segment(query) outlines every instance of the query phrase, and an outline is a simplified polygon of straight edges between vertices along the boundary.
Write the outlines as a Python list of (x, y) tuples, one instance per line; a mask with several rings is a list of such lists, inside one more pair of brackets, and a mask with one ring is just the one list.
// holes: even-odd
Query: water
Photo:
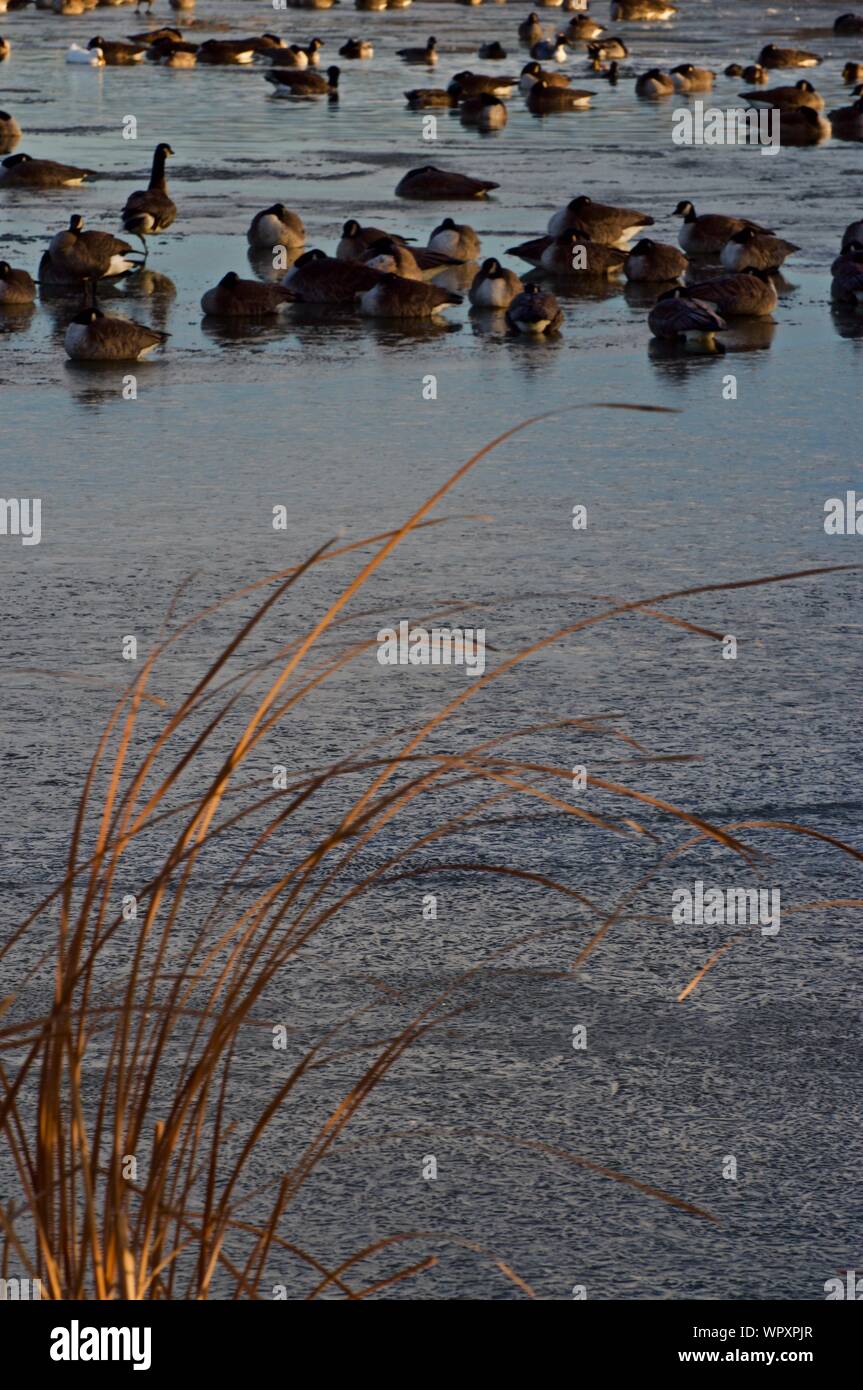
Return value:
[[(129, 191), (145, 183), (154, 143), (169, 140), (177, 224), (151, 247), (148, 280), (115, 292), (121, 311), (173, 334), (166, 352), (138, 369), (138, 400), (123, 400), (121, 370), (74, 367), (61, 350), (67, 303), (0, 320), (4, 496), (42, 497), (42, 544), (2, 540), (3, 918), (11, 925), (59, 878), (73, 807), (92, 748), (129, 668), (119, 653), (126, 633), (149, 649), (179, 583), (183, 615), (296, 560), (344, 528), (346, 542), (396, 526), (478, 446), (526, 416), (598, 400), (672, 406), (673, 416), (578, 410), (533, 425), (480, 463), (438, 509), (452, 520), (403, 544), (346, 614), (349, 639), (450, 606), (488, 632), (489, 664), (597, 610), (598, 596), (641, 598), (691, 586), (859, 561), (858, 540), (824, 535), (823, 501), (859, 484), (855, 437), (863, 322), (830, 309), (829, 267), (846, 224), (858, 216), (859, 146), (834, 140), (815, 150), (677, 149), (670, 140), (672, 102), (637, 103), (627, 76), (616, 89), (585, 76), (598, 95), (591, 112), (539, 121), (514, 98), (506, 131), (485, 139), (442, 112), (433, 146), (400, 94), (463, 69), (518, 72), (525, 56), (513, 37), (525, 9), (415, 3), (408, 11), (361, 15), (346, 6), (316, 15), (224, 0), (198, 6), (200, 34), (276, 30), (297, 41), (322, 36), (326, 61), (349, 34), (373, 37), (372, 63), (344, 63), (340, 102), (300, 106), (272, 100), (258, 69), (78, 69), (62, 63), (67, 44), (151, 27), (126, 8), (66, 20), (28, 11), (3, 18), (14, 54), (0, 69), (3, 102), (26, 131), (18, 149), (104, 171), (92, 187), (40, 195), (0, 192), (4, 257), (34, 272), (46, 240), (75, 211), (112, 230)], [(633, 815), (660, 840), (618, 838), (513, 794), (474, 826), (414, 853), (425, 875), (382, 886), (331, 921), (256, 1013), (262, 1025), (243, 1052), (235, 1116), (244, 1118), (323, 1026), (375, 1004), (340, 1037), (351, 1048), (390, 1036), (464, 968), (487, 959), (465, 1015), (419, 1041), (388, 1075), (292, 1209), (284, 1230), (326, 1262), (399, 1229), (456, 1233), (495, 1251), (549, 1300), (586, 1283), (589, 1297), (818, 1298), (835, 1270), (859, 1262), (860, 1187), (852, 1157), (860, 1120), (858, 912), (791, 906), (859, 895), (857, 865), (824, 841), (761, 828), (742, 833), (767, 856), (760, 881), (782, 887), (783, 926), (776, 940), (750, 931), (682, 1005), (676, 994), (730, 933), (725, 927), (671, 925), (670, 890), (683, 882), (754, 883), (728, 851), (701, 844), (658, 873), (576, 976), (565, 973), (596, 923), (689, 832), (651, 808), (592, 790), (582, 803), (602, 814)], [(695, 754), (697, 761), (647, 762), (608, 733), (545, 728), (511, 744), (514, 755), (565, 769), (577, 764), (720, 822), (790, 820), (859, 846), (859, 575), (851, 572), (676, 600), (665, 611), (739, 640), (737, 661), (723, 661), (719, 644), (643, 614), (621, 617), (562, 639), (478, 692), (428, 746), (447, 753), (545, 721), (603, 715), (655, 755)], [(445, 212), (472, 222), (490, 255), (542, 231), (551, 211), (579, 192), (650, 211), (659, 240), (676, 240), (675, 203), (749, 215), (802, 247), (787, 267), (774, 324), (736, 329), (724, 358), (670, 359), (650, 350), (645, 297), (620, 287), (560, 294), (567, 320), (559, 341), (529, 346), (456, 308), (441, 327), (404, 329), (337, 313), (233, 331), (201, 321), (199, 297), (230, 268), (251, 276), (244, 233), (254, 212), (279, 199), (303, 215), (310, 243), (331, 251), (349, 215), (424, 240)], [(382, 669), (369, 651), (325, 686), (254, 753), (242, 782), (328, 762), (433, 712), (466, 685), (461, 672)], [(752, 60), (769, 39), (813, 47), (827, 59), (813, 77), (829, 108), (848, 103), (840, 66), (863, 49), (828, 33), (840, 6), (685, 2), (674, 25), (621, 28), (634, 53), (625, 68)], [(363, 1281), (436, 1249), (438, 1266), (387, 1291), (390, 1297), (518, 1297), (490, 1261), (440, 1240), (421, 1239), (361, 1268)], [(248, 1182), (278, 1180), (327, 1103), (355, 1078), (363, 1050), (324, 1067), (277, 1117)], [(244, 648), (249, 665), (305, 630), (358, 567), (351, 555), (314, 570)], [(153, 690), (174, 706), (250, 608), (246, 600), (202, 623), (154, 676)], [(492, 200), (462, 207), (394, 200), (403, 170), (431, 161), (500, 181)], [(357, 863), (365, 871), (492, 788), (420, 799)], [(513, 1140), (541, 1141), (663, 1187), (714, 1212), (718, 1227)], [(323, 794), (320, 811), (266, 848), (257, 871), (268, 882), (344, 807), (342, 791)], [(237, 831), (208, 856), (180, 933), (190, 932), (248, 843)], [(545, 874), (590, 897), (599, 916), (534, 884), (439, 866), (481, 861)], [(434, 76), (400, 64), (393, 51), (435, 33), (444, 55)], [(302, 1293), (307, 1275), (284, 1255), (263, 1280)], [(127, 856), (129, 892), (164, 843), (155, 838)], [(481, 64), (471, 55), (492, 37), (510, 49), (506, 64)], [(268, 1027), (281, 1020), (293, 1027), (288, 1054), (272, 1052)], [(20, 984), (27, 960), (4, 962), (3, 994)], [(713, 101), (732, 104), (742, 83), (720, 77)], [(507, 941), (560, 927), (492, 963)], [(422, 919), (422, 893), (438, 894), (438, 921)], [(573, 505), (588, 506), (587, 531), (571, 529)], [(162, 725), (156, 709), (146, 715), (140, 745)], [(585, 1053), (571, 1047), (576, 1024), (589, 1030)], [(422, 1180), (425, 1156), (437, 1157), (438, 1180)], [(138, 119), (137, 141), (120, 136), (127, 114)], [(36, 981), (21, 996), (32, 1009), (45, 986)], [(727, 1155), (737, 1158), (737, 1182), (721, 1178)], [(287, 507), (287, 530), (271, 527), (276, 505)], [(737, 400), (723, 398), (726, 374), (737, 377)], [(437, 377), (437, 400), (422, 397), (426, 375)], [(200, 759), (191, 786), (216, 767)], [(575, 803), (565, 781), (548, 787)]]

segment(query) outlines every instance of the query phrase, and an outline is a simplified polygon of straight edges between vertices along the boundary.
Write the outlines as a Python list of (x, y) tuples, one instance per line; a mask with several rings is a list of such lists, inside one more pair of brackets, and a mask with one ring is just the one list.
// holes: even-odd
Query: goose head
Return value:
[(689, 220), (694, 220), (695, 216), (695, 211), (694, 206), (690, 200), (682, 200), (677, 205), (674, 211), (674, 215), (683, 217)]

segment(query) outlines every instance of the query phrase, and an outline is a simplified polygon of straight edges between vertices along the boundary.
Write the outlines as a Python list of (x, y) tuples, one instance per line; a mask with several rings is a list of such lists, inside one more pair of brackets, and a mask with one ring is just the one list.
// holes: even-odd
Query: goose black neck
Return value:
[(154, 154), (150, 182), (149, 186), (151, 190), (165, 191), (166, 185), (165, 169), (166, 161), (166, 156), (165, 151), (161, 148), (157, 148)]

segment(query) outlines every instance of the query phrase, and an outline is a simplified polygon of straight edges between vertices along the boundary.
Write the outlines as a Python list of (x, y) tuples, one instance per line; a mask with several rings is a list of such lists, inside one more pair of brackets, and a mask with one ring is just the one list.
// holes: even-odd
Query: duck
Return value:
[(616, 36), (612, 36), (607, 38), (587, 43), (587, 52), (591, 61), (596, 60), (602, 61), (610, 59), (625, 59), (629, 54), (629, 49), (623, 40)]
[(771, 314), (778, 304), (778, 296), (769, 271), (750, 268), (740, 273), (727, 275), (689, 285), (688, 292), (701, 301), (714, 304), (719, 312), (726, 317), (761, 317)]
[(842, 79), (845, 84), (850, 85), (863, 81), (863, 63), (846, 62), (842, 71)]
[(17, 120), (9, 113), (5, 111), (0, 111), (0, 153), (6, 153), (13, 149), (20, 139), (22, 134), (21, 128)]
[(840, 16), (834, 21), (833, 32), (838, 36), (863, 36), (863, 16), (858, 16), (851, 11)]
[(374, 55), (374, 49), (371, 42), (354, 38), (346, 41), (338, 51), (340, 56), (352, 60), (370, 60)]
[(781, 114), (779, 136), (781, 145), (808, 146), (820, 144), (832, 136), (832, 123), (819, 112), (808, 106), (790, 109), (780, 108)]
[(183, 41), (175, 41), (171, 39), (162, 39), (150, 46), (147, 50), (146, 56), (147, 60), (167, 67), (189, 69), (197, 64), (197, 45)]
[(462, 124), (476, 127), (482, 131), (489, 131), (502, 128), (507, 123), (508, 115), (505, 103), (498, 97), (488, 92), (483, 92), (478, 95), (464, 99), (459, 106), (459, 114)]
[(554, 295), (535, 284), (528, 284), (511, 301), (506, 310), (506, 322), (511, 331), (524, 335), (543, 336), (555, 333), (559, 330), (563, 322), (563, 313)]
[(760, 65), (769, 69), (804, 67), (814, 67), (822, 62), (821, 57), (811, 52), (800, 49), (780, 47), (774, 44), (769, 44), (762, 48), (757, 60)]
[(344, 223), (336, 251), (336, 258), (343, 261), (351, 261), (359, 259), (373, 244), (383, 239), (387, 239), (402, 245), (406, 244), (406, 238), (372, 226), (364, 227), (355, 219), (349, 219)]
[(84, 230), (83, 217), (79, 214), (73, 214), (67, 227), (53, 237), (40, 267), (40, 279), (67, 281), (94, 281), (121, 276), (136, 268), (140, 262), (130, 259), (133, 249), (130, 244), (106, 232)]
[(437, 107), (455, 107), (459, 103), (457, 94), (446, 89), (438, 88), (422, 88), (420, 89), (413, 89), (404, 93), (408, 107), (412, 109), (425, 109)]
[(588, 42), (597, 38), (605, 32), (604, 27), (587, 14), (576, 14), (569, 20), (566, 31), (567, 42), (571, 43), (578, 42)]
[(550, 218), (547, 229), (549, 234), (555, 236), (572, 227), (576, 226), (584, 230), (594, 241), (613, 246), (627, 242), (643, 228), (654, 224), (654, 218), (637, 210), (594, 202), (587, 195), (581, 195), (571, 200)]
[(516, 85), (516, 79), (512, 77), (501, 77), (462, 71), (454, 76), (447, 88), (460, 100), (478, 96), (485, 92), (504, 99), (511, 95)]
[(106, 65), (106, 59), (100, 47), (90, 47), (84, 48), (73, 42), (65, 55), (65, 63), (83, 65), (91, 67), (102, 67)]
[(762, 93), (757, 91), (742, 91), (739, 96), (751, 103), (764, 105), (785, 111), (805, 106), (817, 111), (824, 110), (825, 101), (808, 80), (801, 80), (792, 86), (779, 86)]
[(676, 205), (674, 216), (681, 216), (684, 220), (678, 235), (679, 244), (686, 253), (701, 255), (719, 253), (732, 236), (747, 227), (757, 232), (771, 234), (770, 230), (745, 218), (720, 214), (697, 214), (691, 201), (683, 200)]
[(437, 39), (433, 36), (428, 39), (424, 48), (416, 47), (410, 47), (397, 50), (395, 54), (408, 64), (422, 64), (433, 65), (438, 62)]
[(170, 335), (125, 319), (106, 315), (96, 307), (83, 309), (68, 325), (64, 340), (65, 351), (72, 360), (93, 361), (115, 360), (128, 361), (140, 361), (155, 349), (164, 345)]
[(540, 61), (552, 60), (561, 63), (567, 61), (569, 53), (566, 43), (566, 35), (560, 33), (553, 39), (540, 39), (531, 46), (530, 51), (531, 58)]
[(670, 75), (658, 69), (653, 68), (638, 76), (635, 83), (635, 92), (637, 96), (652, 99), (656, 99), (672, 95), (676, 90), (674, 81)]
[(271, 206), (257, 213), (253, 218), (247, 233), (248, 242), (253, 248), (270, 249), (277, 246), (295, 248), (305, 244), (305, 227), (300, 217), (280, 203)]
[(0, 261), (0, 305), (21, 305), (34, 303), (36, 295), (36, 287), (32, 278), (26, 270), (14, 269), (5, 261)]
[(535, 81), (528, 92), (526, 98), (527, 107), (534, 114), (541, 115), (559, 112), (587, 109), (595, 92), (551, 85), (544, 77)]
[(284, 284), (266, 284), (256, 280), (241, 279), (236, 272), (229, 272), (212, 288), (206, 291), (201, 300), (201, 308), (205, 314), (221, 317), (262, 317), (283, 313), (294, 300), (293, 292)]
[(404, 198), (427, 200), (482, 198), (500, 186), (496, 181), (480, 179), (428, 165), (408, 171), (396, 186), (395, 195)]
[(744, 67), (742, 74), (743, 81), (750, 85), (766, 85), (769, 81), (769, 73), (767, 69), (760, 64), (751, 64)]
[(729, 271), (740, 272), (751, 267), (766, 270), (777, 270), (789, 256), (799, 251), (799, 247), (772, 234), (759, 232), (747, 226), (734, 234), (721, 249), (720, 262)]
[(624, 264), (624, 273), (627, 279), (634, 282), (658, 282), (675, 280), (681, 277), (687, 270), (689, 261), (685, 254), (673, 246), (656, 242), (648, 238), (641, 238), (626, 256)]
[(571, 83), (571, 77), (561, 72), (550, 72), (544, 69), (538, 61), (531, 61), (524, 66), (519, 78), (519, 88), (522, 93), (527, 95), (535, 82), (541, 79), (551, 86), (562, 87), (568, 87)]
[(356, 259), (350, 260), (331, 258), (317, 247), (300, 255), (281, 282), (290, 289), (298, 303), (315, 304), (353, 304), (359, 292), (369, 289), (381, 279), (380, 272)]
[(3, 158), (0, 175), (0, 186), (13, 187), (48, 188), (71, 187), (80, 186), (87, 178), (96, 176), (95, 171), (67, 165), (50, 160), (37, 159), (25, 153), (19, 153)]
[(253, 63), (256, 49), (245, 40), (225, 40), (209, 39), (198, 46), (197, 57), (200, 63), (215, 65), (243, 65)]
[(716, 333), (725, 330), (727, 326), (712, 304), (700, 300), (688, 290), (679, 286), (664, 292), (648, 314), (648, 325), (654, 337), (666, 340), (683, 340), (688, 344), (713, 347)]
[(456, 224), (453, 218), (447, 216), (432, 230), (427, 243), (428, 249), (465, 261), (478, 260), (480, 253), (480, 238), (472, 227), (466, 224)]
[(124, 231), (137, 236), (145, 246), (144, 238), (163, 231), (172, 225), (176, 217), (177, 208), (167, 191), (165, 168), (167, 158), (175, 153), (166, 142), (161, 142), (155, 147), (148, 189), (134, 191), (127, 200), (120, 217)]
[(478, 57), (483, 60), (494, 61), (504, 61), (507, 57), (507, 52), (498, 41), (492, 41), (480, 45), (478, 52)]
[(710, 70), (696, 66), (689, 62), (679, 64), (670, 70), (670, 75), (676, 90), (682, 92), (693, 92), (708, 91), (712, 89), (716, 74)]
[(668, 3), (664, 0), (612, 0), (610, 17), (613, 21), (646, 22), (659, 22), (667, 20), (677, 13), (677, 7)]
[(109, 42), (100, 36), (92, 38), (88, 43), (87, 50), (100, 50), (106, 65), (116, 66), (137, 64), (143, 61), (147, 49), (147, 45), (135, 44), (121, 41)]
[(543, 37), (543, 29), (536, 12), (530, 12), (526, 19), (521, 22), (518, 27), (518, 37), (524, 43), (531, 44), (536, 42)]
[(359, 294), (360, 312), (366, 316), (391, 319), (430, 317), (438, 315), (442, 309), (462, 304), (462, 296), (437, 286), (420, 281), (404, 279), (394, 273), (387, 273), (372, 287)]
[(514, 298), (523, 291), (524, 285), (516, 273), (502, 267), (496, 258), (487, 258), (475, 275), (468, 292), (469, 301), (474, 308), (499, 310), (508, 308)]
[(307, 69), (298, 71), (279, 69), (264, 74), (265, 80), (274, 86), (274, 96), (283, 98), (303, 100), (317, 98), (325, 95), (334, 96), (338, 94), (338, 88), (340, 69), (333, 65), (328, 68), (325, 75)]
[(829, 120), (832, 125), (833, 133), (842, 138), (851, 138), (856, 139), (863, 138), (863, 97), (856, 100), (852, 105), (832, 110), (829, 114)]

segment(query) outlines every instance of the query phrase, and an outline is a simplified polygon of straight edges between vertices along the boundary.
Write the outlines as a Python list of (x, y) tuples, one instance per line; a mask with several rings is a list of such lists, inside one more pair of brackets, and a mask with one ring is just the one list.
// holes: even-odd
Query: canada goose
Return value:
[(382, 236), (361, 254), (359, 261), (382, 274), (393, 273), (405, 279), (420, 281), (425, 278), (411, 250), (402, 242), (398, 242), (386, 236)]
[(86, 47), (90, 50), (100, 50), (107, 65), (115, 66), (136, 64), (143, 61), (146, 51), (146, 45), (140, 45), (124, 42), (109, 42), (100, 36), (91, 39)]
[(610, 278), (622, 272), (626, 258), (626, 252), (592, 240), (583, 229), (571, 228), (557, 237), (548, 239), (549, 243), (540, 256), (539, 267), (551, 274), (561, 276), (581, 275), (596, 278)]
[(388, 239), (399, 244), (405, 244), (406, 238), (371, 226), (365, 228), (355, 219), (350, 219), (344, 223), (336, 252), (337, 259), (344, 261), (358, 260), (373, 244), (383, 239)]
[(47, 251), (45, 269), (49, 272), (46, 278), (53, 280), (94, 282), (102, 278), (119, 276), (135, 268), (139, 263), (128, 258), (133, 249), (128, 243), (105, 232), (83, 230), (83, 216), (75, 213), (70, 219), (68, 226), (52, 238)]
[(863, 220), (856, 220), (849, 224), (842, 237), (841, 248), (844, 253), (853, 243), (859, 243), (863, 244)]
[(628, 280), (636, 282), (668, 281), (677, 279), (684, 274), (689, 264), (688, 258), (674, 246), (656, 242), (650, 239), (644, 238), (637, 242), (627, 256), (624, 265), (624, 272)]
[(145, 327), (132, 321), (107, 315), (96, 308), (89, 308), (81, 311), (68, 325), (64, 341), (65, 350), (70, 359), (89, 361), (116, 360), (140, 360), (167, 341), (169, 334)]
[(367, 60), (374, 57), (374, 47), (369, 41), (354, 39), (349, 39), (338, 51), (340, 56), (348, 59), (359, 60)]
[(188, 69), (197, 65), (197, 45), (183, 41), (177, 41), (170, 39), (161, 39), (149, 47), (146, 54), (147, 60), (167, 67)]
[[(83, 14), (90, 6), (83, 0), (52, 0), (51, 7), (55, 13), (65, 16), (77, 16)], [(46, 4), (45, 8), (49, 8)]]
[(355, 9), (362, 11), (381, 12), (387, 9), (387, 0), (354, 0)]
[(462, 101), (459, 107), (459, 114), (462, 124), (474, 126), (483, 131), (499, 129), (506, 124), (508, 117), (506, 105), (500, 98), (488, 92), (484, 92), (476, 96), (469, 97)]
[(121, 215), (122, 225), (125, 231), (135, 235), (145, 244), (144, 237), (166, 230), (176, 219), (177, 207), (168, 194), (165, 172), (166, 159), (174, 153), (168, 143), (160, 142), (155, 148), (148, 189), (134, 191), (127, 200)]
[(463, 71), (454, 76), (448, 86), (448, 90), (453, 93), (460, 99), (478, 96), (485, 92), (498, 97), (505, 98), (511, 95), (516, 84), (516, 79), (512, 77), (502, 77)]
[(293, 44), (272, 52), (270, 56), (274, 64), (281, 68), (305, 70), (309, 67), (309, 60), (308, 53), (299, 44)]
[(759, 64), (751, 64), (744, 68), (742, 74), (742, 78), (748, 85), (766, 85), (769, 81), (769, 73), (767, 69)]
[(5, 157), (2, 161), (2, 173), (0, 173), (0, 185), (10, 187), (53, 188), (79, 186), (86, 178), (95, 176), (95, 171), (69, 166), (50, 160), (37, 159), (24, 152)]
[(772, 88), (763, 93), (756, 91), (744, 91), (739, 94), (742, 98), (754, 104), (766, 105), (784, 111), (805, 106), (817, 111), (824, 110), (824, 99), (816, 92), (811, 83), (805, 80), (801, 80), (792, 86), (783, 86)]
[(730, 238), (722, 249), (720, 257), (721, 264), (729, 271), (740, 272), (751, 267), (756, 269), (775, 270), (780, 267), (787, 257), (798, 251), (799, 247), (771, 234), (758, 232), (751, 227), (744, 227)]
[(858, 16), (850, 12), (840, 16), (834, 21), (833, 32), (839, 36), (856, 36), (863, 35), (863, 16)]
[(794, 109), (780, 108), (780, 128), (779, 133), (781, 145), (809, 146), (819, 144), (832, 136), (832, 123), (819, 112), (807, 106)]
[(9, 40), (4, 37), (0, 36), (0, 61), (6, 60), (9, 56), (11, 52), (11, 44)]
[(294, 300), (293, 292), (284, 284), (265, 284), (258, 281), (241, 279), (235, 272), (228, 272), (215, 287), (206, 291), (201, 300), (203, 313), (221, 317), (262, 317), (284, 312)]
[(282, 204), (275, 204), (257, 213), (253, 218), (247, 233), (247, 239), (252, 247), (270, 249), (276, 246), (294, 248), (305, 244), (305, 229), (301, 218)]
[(462, 304), (462, 296), (434, 285), (402, 278), (395, 274), (385, 274), (374, 286), (359, 295), (360, 311), (367, 316), (383, 318), (405, 318), (428, 317), (438, 314), (441, 309)]
[(676, 90), (682, 92), (693, 92), (708, 91), (712, 89), (716, 74), (705, 68), (697, 67), (690, 63), (682, 63), (671, 69), (670, 74)]
[(94, 67), (101, 67), (106, 65), (106, 59), (100, 47), (84, 48), (73, 42), (65, 55), (65, 63)]
[(176, 11), (192, 11), (195, 7), (196, 0), (169, 0), (170, 7)]
[(262, 35), (248, 39), (249, 44), (259, 56), (272, 56), (274, 61), (278, 61), (278, 55), (289, 49), (286, 40), (270, 32), (264, 32)]
[(474, 278), (469, 290), (469, 301), (477, 309), (506, 309), (518, 293), (522, 293), (524, 287), (522, 281), (514, 272), (502, 267), (496, 258), (488, 258), (483, 263)]
[(423, 88), (419, 89), (413, 89), (404, 93), (409, 109), (424, 109), (436, 107), (455, 107), (458, 103), (458, 94), (447, 89), (435, 88)]
[(619, 65), (617, 60), (613, 60), (606, 66), (600, 59), (593, 59), (590, 65), (593, 72), (596, 76), (608, 80), (611, 85), (617, 85), (619, 78)]
[(629, 56), (629, 50), (626, 44), (619, 37), (614, 36), (587, 43), (587, 52), (591, 60), (623, 59)]
[(711, 280), (688, 285), (687, 290), (695, 298), (714, 304), (719, 312), (727, 317), (758, 317), (770, 314), (777, 306), (778, 296), (769, 271), (750, 268), (740, 273), (721, 276)]
[(431, 200), (483, 198), (491, 191), (499, 187), (498, 183), (440, 169), (434, 166), (424, 166), (407, 172), (396, 186), (395, 195), (404, 198)]
[(648, 326), (655, 337), (668, 340), (680, 340), (702, 346), (713, 346), (716, 332), (724, 330), (727, 325), (711, 304), (699, 300), (686, 289), (678, 287), (662, 293), (648, 315)]
[(566, 44), (566, 35), (559, 34), (553, 39), (542, 39), (534, 43), (530, 50), (530, 57), (539, 61), (551, 60), (562, 63), (568, 60), (569, 54)]
[(323, 40), (318, 37), (314, 37), (301, 51), (305, 53), (308, 65), (315, 67), (320, 66), (320, 59), (319, 54), (324, 45)]
[(664, 0), (612, 0), (611, 9), (611, 20), (650, 22), (663, 21), (671, 18), (677, 11), (677, 7), (668, 3)]
[(720, 252), (730, 238), (747, 226), (758, 232), (772, 234), (770, 230), (745, 218), (720, 214), (709, 214), (697, 215), (692, 202), (685, 200), (678, 203), (674, 211), (674, 215), (683, 217), (684, 221), (678, 233), (678, 243), (687, 254), (706, 255)]
[(863, 63), (846, 62), (842, 71), (842, 76), (843, 82), (850, 86), (863, 80)]
[(35, 284), (27, 271), (12, 269), (8, 262), (0, 261), (0, 304), (7, 305), (18, 305), (31, 303), (35, 300), (36, 292)]
[(732, 78), (742, 78), (744, 69), (742, 65), (738, 63), (732, 63), (725, 67), (723, 71), (724, 76)]
[(358, 260), (342, 260), (328, 257), (320, 249), (313, 249), (299, 256), (281, 282), (290, 289), (298, 303), (337, 304), (353, 304), (358, 293), (369, 289), (381, 279), (380, 273)]
[(594, 21), (590, 15), (580, 15), (576, 14), (569, 21), (567, 26), (566, 35), (568, 42), (586, 42), (598, 38), (604, 31), (604, 26)]
[(0, 153), (7, 153), (17, 144), (21, 137), (22, 132), (19, 124), (16, 119), (7, 112), (0, 110)]
[(773, 44), (767, 44), (760, 52), (757, 60), (759, 64), (768, 69), (804, 67), (811, 67), (820, 64), (822, 60), (818, 55), (804, 50), (789, 48), (783, 48)]
[(850, 106), (834, 109), (829, 114), (829, 119), (832, 125), (834, 134), (841, 138), (849, 138), (856, 139), (863, 138), (863, 96)]
[(504, 61), (507, 57), (507, 52), (498, 41), (485, 43), (480, 45), (478, 52), (478, 56), (481, 60), (494, 61)]
[(835, 302), (859, 305), (863, 304), (863, 243), (854, 241), (850, 244), (847, 250), (834, 261), (831, 267), (832, 276), (831, 297)]
[(543, 37), (543, 30), (536, 13), (532, 12), (518, 25), (518, 36), (521, 41), (525, 43), (534, 43)]
[(424, 48), (414, 47), (400, 49), (395, 52), (406, 64), (423, 64), (434, 65), (438, 62), (437, 41), (433, 36), (428, 39)]
[(240, 65), (252, 63), (255, 55), (254, 47), (248, 45), (246, 40), (223, 40), (209, 39), (199, 46), (197, 56), (199, 62), (214, 65)]
[(428, 249), (465, 261), (478, 260), (480, 253), (480, 239), (475, 230), (467, 224), (456, 224), (451, 217), (446, 217), (431, 233), (428, 240)]
[(275, 87), (274, 96), (279, 97), (301, 99), (310, 99), (328, 95), (333, 96), (338, 94), (340, 70), (337, 66), (331, 66), (326, 70), (326, 75), (307, 70), (295, 71), (279, 69), (264, 74), (265, 79)]
[(179, 29), (164, 26), (159, 28), (134, 34), (128, 36), (132, 42), (150, 45), (165, 40), (178, 42), (182, 41), (183, 35)]
[(550, 72), (546, 70), (536, 61), (531, 61), (523, 67), (519, 80), (519, 88), (523, 94), (527, 95), (536, 81), (542, 79), (549, 85), (557, 87), (568, 87), (571, 83), (571, 77), (561, 72)]
[(554, 295), (546, 291), (542, 291), (537, 284), (529, 284), (512, 299), (506, 311), (506, 323), (513, 332), (535, 336), (550, 334), (558, 331), (563, 321), (563, 313)]
[(531, 87), (526, 97), (527, 108), (533, 113), (541, 115), (551, 113), (578, 110), (587, 108), (594, 93), (589, 91), (551, 85), (543, 78), (539, 78)]
[(552, 216), (547, 226), (548, 234), (555, 236), (575, 226), (583, 229), (594, 241), (613, 246), (627, 242), (644, 227), (654, 224), (654, 218), (636, 210), (593, 202), (587, 195), (579, 195)]
[(676, 91), (674, 81), (670, 75), (654, 68), (638, 76), (635, 83), (635, 92), (637, 96), (652, 99), (656, 99), (672, 95)]

